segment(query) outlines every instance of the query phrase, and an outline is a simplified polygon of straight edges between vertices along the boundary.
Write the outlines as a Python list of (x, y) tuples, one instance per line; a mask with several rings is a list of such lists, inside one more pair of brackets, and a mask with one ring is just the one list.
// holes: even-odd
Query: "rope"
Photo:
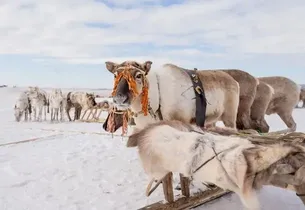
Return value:
[(13, 145), (17, 144), (30, 142), (46, 138), (58, 136), (63, 135), (61, 134), (54, 134), (52, 135), (40, 137), (37, 137), (24, 140), (13, 142), (6, 143), (2, 144), (0, 144), (0, 147), (4, 146)]
[[(50, 131), (65, 132), (70, 132), (82, 134), (87, 134), (102, 135), (118, 136), (123, 136), (121, 135), (108, 133), (92, 132), (82, 131), (72, 130), (68, 130), (52, 129), (35, 129), (38, 130)], [(33, 128), (29, 128), (27, 129), (34, 130)], [(123, 137), (130, 137), (126, 135), (126, 136)]]

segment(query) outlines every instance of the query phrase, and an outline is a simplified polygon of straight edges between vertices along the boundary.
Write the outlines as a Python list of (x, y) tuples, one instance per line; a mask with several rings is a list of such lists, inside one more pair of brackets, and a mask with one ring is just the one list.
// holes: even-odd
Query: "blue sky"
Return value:
[(42, 1), (34, 0), (22, 0), (8, 1), (4, 0), (0, 5), (0, 61), (1, 65), (0, 74), (0, 84), (23, 86), (36, 85), (43, 87), (73, 87), (106, 88), (112, 87), (113, 77), (105, 68), (105, 61), (122, 62), (126, 60), (135, 60), (142, 62), (150, 59), (153, 63), (153, 67), (157, 67), (164, 63), (171, 62), (186, 68), (210, 69), (217, 68), (237, 68), (242, 69), (256, 76), (272, 76), (277, 75), (289, 77), (299, 83), (305, 83), (305, 27), (298, 21), (305, 18), (305, 1), (297, 0), (289, 3), (283, 0), (257, 1), (229, 0), (177, 0), (146, 0), (142, 1), (130, 0), (106, 0), (102, 1), (84, 0), (64, 0), (60, 1), (46, 0)]

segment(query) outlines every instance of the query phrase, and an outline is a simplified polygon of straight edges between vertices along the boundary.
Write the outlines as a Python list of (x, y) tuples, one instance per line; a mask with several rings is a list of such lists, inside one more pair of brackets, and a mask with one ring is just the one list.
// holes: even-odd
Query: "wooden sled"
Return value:
[[(141, 208), (138, 210), (176, 210), (189, 209), (197, 207), (231, 192), (218, 188), (220, 187), (214, 187), (203, 192), (194, 194), (195, 195), (190, 196), (190, 191), (189, 186), (190, 182), (188, 178), (184, 177), (180, 173), (181, 196), (175, 199), (174, 194), (172, 172), (169, 173), (150, 190), (152, 183), (150, 183), (145, 194), (148, 196), (157, 188), (160, 183), (162, 183), (165, 201), (166, 202), (161, 201)], [(268, 182), (262, 185), (270, 185), (289, 190), (295, 191), (297, 196), (301, 199), (305, 206), (305, 152), (297, 152), (288, 155), (281, 161), (274, 164), (275, 169), (270, 167), (270, 170), (276, 170), (276, 174), (271, 175)], [(241, 134), (246, 135), (247, 139), (257, 145), (270, 146), (275, 143), (287, 144), (292, 145), (296, 145), (305, 149), (305, 133), (293, 132), (286, 134), (279, 134), (276, 132), (262, 135), (252, 134)], [(261, 171), (256, 174), (259, 176)]]
[(90, 109), (85, 110), (85, 111), (82, 116), (80, 121), (85, 122), (104, 122), (104, 119), (100, 119), (100, 116), (103, 111), (107, 111), (101, 108), (95, 107)]
[[(109, 109), (109, 105), (108, 101), (105, 100), (105, 101), (98, 103), (97, 104), (97, 105), (90, 109), (85, 110), (80, 120), (80, 121), (85, 122), (100, 122), (100, 123), (104, 122), (105, 119), (100, 119), (100, 116), (103, 111), (107, 111), (107, 113)], [(87, 113), (87, 117), (86, 115)]]

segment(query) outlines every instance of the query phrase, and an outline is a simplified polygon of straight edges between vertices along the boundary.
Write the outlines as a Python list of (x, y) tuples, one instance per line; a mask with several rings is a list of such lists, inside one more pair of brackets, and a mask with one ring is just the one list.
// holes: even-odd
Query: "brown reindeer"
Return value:
[[(135, 61), (126, 61), (119, 64), (111, 62), (106, 62), (106, 68), (116, 77), (122, 73), (127, 74), (119, 80), (115, 85), (115, 89), (113, 99), (115, 106), (122, 110), (130, 109), (134, 114), (134, 120), (137, 127), (141, 127), (159, 120), (180, 120), (189, 123), (194, 123), (196, 118), (196, 110), (195, 95), (192, 82), (185, 69), (172, 64), (166, 64), (159, 68), (151, 70), (152, 61), (147, 61), (142, 64)], [(220, 71), (209, 71), (197, 70), (196, 72), (202, 82), (207, 102), (205, 121), (207, 126), (220, 120), (224, 122), (225, 126), (235, 129), (237, 112), (239, 101), (239, 84), (231, 76), (224, 72)], [(147, 115), (143, 115), (143, 101), (144, 93), (148, 95), (150, 111)], [(143, 87), (148, 83), (148, 92), (143, 92)], [(122, 125), (119, 121), (115, 130)], [(138, 91), (138, 95), (133, 93)], [(162, 119), (160, 119), (159, 115), (162, 115)], [(128, 76), (128, 82), (126, 79)]]
[(74, 121), (80, 119), (80, 117), (82, 109), (84, 109), (86, 110), (95, 106), (96, 106), (95, 95), (90, 93), (80, 92), (70, 92), (67, 94), (66, 101), (66, 111), (69, 121), (72, 121), (69, 112), (72, 107), (74, 107), (75, 108)]
[(251, 107), (251, 118), (252, 122), (251, 123), (252, 129), (254, 129), (260, 132), (266, 133), (269, 132), (269, 126), (266, 121), (265, 119), (265, 115), (266, 111), (275, 91), (274, 90), (271, 86), (266, 83), (262, 81), (260, 81), (259, 86), (258, 84), (257, 89), (254, 101)]
[(251, 114), (251, 107), (254, 101), (256, 93), (257, 87), (259, 83), (258, 79), (253, 76), (247, 72), (241, 70), (235, 69), (228, 69), (224, 70), (221, 70), (227, 73), (231, 76), (239, 83), (240, 89), (239, 104), (237, 118), (236, 127), (241, 130), (247, 129), (251, 129), (252, 128), (251, 121), (250, 112)]
[(288, 128), (286, 132), (296, 131), (296, 124), (292, 116), (293, 110), (299, 101), (300, 95), (300, 86), (292, 80), (285, 77), (274, 76), (272, 77), (260, 77), (258, 78), (260, 82), (264, 82), (269, 85), (274, 89), (274, 93), (266, 111), (266, 115), (277, 114), (281, 118)]

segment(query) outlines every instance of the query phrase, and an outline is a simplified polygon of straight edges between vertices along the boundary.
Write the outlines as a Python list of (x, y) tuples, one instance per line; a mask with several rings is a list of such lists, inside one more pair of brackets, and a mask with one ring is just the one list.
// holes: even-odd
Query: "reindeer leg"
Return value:
[(73, 120), (74, 122), (77, 118), (77, 114), (78, 108), (77, 107), (73, 108), (75, 109), (74, 112), (74, 120)]
[(39, 121), (42, 121), (42, 116), (43, 106), (39, 107)]
[(63, 121), (63, 107), (61, 105), (60, 110), (60, 121)]
[(31, 107), (27, 109), (29, 117), (29, 121), (31, 121), (31, 116), (32, 108)]
[(78, 118), (79, 119), (80, 119), (82, 110), (82, 106), (79, 111)]
[(36, 107), (34, 107), (33, 111), (34, 117), (34, 121), (37, 121), (37, 114), (36, 116), (37, 112)]
[(286, 125), (290, 130), (292, 132), (296, 131), (296, 124), (292, 116), (292, 113), (288, 113), (283, 111), (279, 111), (281, 112), (278, 112), (278, 114), (282, 120), (283, 120)]
[(44, 121), (46, 121), (46, 116), (47, 108), (48, 107), (44, 106)]
[(28, 115), (27, 108), (24, 112), (24, 120), (27, 121), (28, 121)]
[(69, 113), (70, 109), (70, 107), (67, 107), (66, 109), (66, 113), (68, 117), (69, 121), (73, 121), (72, 120)]
[(54, 108), (54, 121), (56, 121), (56, 118), (57, 108)]
[(59, 109), (60, 108), (56, 108), (56, 121), (58, 121)]
[(52, 106), (51, 111), (51, 121), (53, 121), (54, 120), (53, 111), (54, 110)]

